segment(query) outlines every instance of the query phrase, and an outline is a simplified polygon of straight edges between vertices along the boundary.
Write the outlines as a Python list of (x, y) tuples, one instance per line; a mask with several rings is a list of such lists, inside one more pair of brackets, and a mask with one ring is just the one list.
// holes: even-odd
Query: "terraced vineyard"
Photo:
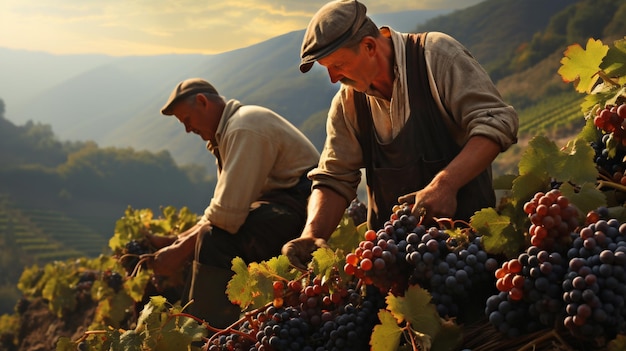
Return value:
[(2, 196), (0, 200), (0, 232), (5, 239), (7, 249), (20, 251), (27, 256), (32, 257), (33, 261), (40, 264), (55, 260), (62, 260), (79, 257), (94, 257), (103, 252), (107, 246), (107, 241), (103, 236), (84, 226), (60, 212), (45, 210), (21, 208), (12, 203), (8, 197)]
[(531, 132), (534, 134), (567, 134), (571, 131), (578, 132), (585, 122), (580, 105), (585, 97), (575, 93), (565, 93), (534, 105), (530, 108), (518, 110), (520, 127), (519, 130), (520, 137), (528, 136), (532, 137)]

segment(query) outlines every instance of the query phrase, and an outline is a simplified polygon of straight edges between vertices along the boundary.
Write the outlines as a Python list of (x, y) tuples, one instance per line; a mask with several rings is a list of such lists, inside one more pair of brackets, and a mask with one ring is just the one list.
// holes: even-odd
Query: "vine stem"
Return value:
[(78, 338), (75, 342), (77, 344), (85, 340), (91, 335), (94, 335), (105, 334), (109, 331), (103, 330), (93, 330), (89, 331), (85, 331), (82, 336)]
[(599, 189), (601, 189), (603, 187), (610, 187), (623, 192), (626, 192), (626, 186), (625, 186), (621, 184), (610, 181), (600, 180), (597, 181), (598, 184), (596, 188)]
[(565, 351), (573, 351), (573, 349), (568, 346), (558, 333), (556, 333), (554, 329), (552, 331), (541, 336), (528, 343), (517, 350), (517, 351), (534, 350), (538, 349), (536, 345), (551, 338), (555, 338), (561, 343), (560, 347), (561, 346), (565, 347)]

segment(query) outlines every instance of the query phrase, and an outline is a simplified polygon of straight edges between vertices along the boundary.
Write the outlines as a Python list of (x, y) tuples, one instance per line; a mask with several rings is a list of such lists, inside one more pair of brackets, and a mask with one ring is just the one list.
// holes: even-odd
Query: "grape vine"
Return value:
[(98, 311), (91, 326), (79, 339), (59, 338), (57, 351), (92, 350), (186, 349), (209, 351), (340, 350), (400, 350), (489, 349), (466, 338), (465, 325), (482, 322), (511, 341), (545, 329), (564, 334), (574, 347), (591, 350), (626, 346), (626, 238), (625, 181), (626, 37), (610, 46), (591, 38), (584, 49), (579, 45), (571, 45), (564, 54), (559, 72), (564, 81), (573, 83), (578, 92), (588, 94), (581, 108), (587, 124), (576, 138), (561, 148), (543, 136), (532, 138), (519, 163), (519, 174), (508, 178), (508, 192), (496, 208), (486, 208), (476, 212), (469, 223), (439, 218), (436, 226), (426, 227), (411, 215), (408, 205), (397, 205), (382, 228), (365, 229), (365, 206), (355, 198), (328, 242), (329, 248), (318, 249), (305, 272), (292, 267), (284, 255), (246, 265), (239, 257), (232, 260), (233, 277), (226, 292), (231, 301), (241, 306), (241, 318), (226, 329), (218, 330), (189, 314), (179, 305), (180, 285), (155, 278), (144, 261), (153, 251), (145, 233), (172, 237), (196, 223), (197, 217), (185, 209), (164, 208), (161, 217), (155, 219), (150, 211), (127, 209), (110, 241), (111, 254), (92, 259), (58, 262), (25, 270), (18, 286), (27, 298), (44, 297), (59, 318), (71, 314), (80, 303), (96, 303)]

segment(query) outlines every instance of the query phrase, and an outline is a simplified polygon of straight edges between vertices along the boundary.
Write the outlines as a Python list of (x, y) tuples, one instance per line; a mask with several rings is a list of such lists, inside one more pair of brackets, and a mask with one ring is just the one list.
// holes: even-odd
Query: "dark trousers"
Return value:
[(247, 263), (264, 261), (276, 256), (280, 255), (283, 244), (292, 239), (299, 237), (304, 226), (305, 216), (300, 209), (296, 209), (282, 204), (265, 202), (256, 202), (245, 221), (236, 234), (232, 234), (220, 228), (214, 227), (211, 232), (204, 235), (198, 251), (198, 261), (203, 264), (230, 270), (232, 258), (239, 257)]

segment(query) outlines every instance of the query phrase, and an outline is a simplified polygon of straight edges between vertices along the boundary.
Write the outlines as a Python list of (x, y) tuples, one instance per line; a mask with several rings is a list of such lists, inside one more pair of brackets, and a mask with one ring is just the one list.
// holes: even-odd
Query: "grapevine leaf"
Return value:
[(608, 344), (607, 350), (610, 351), (615, 351), (626, 350), (626, 336), (624, 335), (618, 334), (615, 339), (611, 340)]
[(102, 350), (123, 350), (120, 345), (121, 333), (120, 329), (109, 328), (106, 333), (105, 340), (102, 346)]
[(519, 163), (519, 174), (522, 175), (531, 173), (542, 174), (546, 173), (549, 174), (553, 173), (554, 160), (559, 158), (559, 150), (555, 143), (544, 136), (537, 136), (530, 140), (527, 148), (524, 152)]
[(142, 270), (136, 275), (126, 280), (123, 285), (125, 290), (129, 295), (135, 302), (139, 302), (142, 300), (145, 293), (146, 287), (151, 278), (151, 274), (146, 270)]
[(562, 160), (558, 165), (559, 167), (554, 174), (551, 174), (553, 177), (561, 181), (570, 181), (575, 184), (594, 183), (598, 176), (598, 172), (594, 162), (594, 150), (587, 142), (581, 139), (576, 139), (568, 149), (564, 150)]
[(390, 293), (386, 296), (387, 308), (396, 319), (398, 324), (404, 321), (409, 322), (413, 329), (433, 337), (438, 333), (441, 327), (441, 323), (439, 315), (435, 307), (431, 302), (431, 296), (428, 291), (416, 285), (412, 285), (407, 290), (404, 296), (397, 297)]
[(626, 76), (626, 37), (623, 39), (615, 41), (613, 46), (609, 48), (608, 52), (601, 65), (600, 66), (605, 72), (608, 76), (615, 77), (621, 77)]
[(527, 174), (521, 175), (517, 178), (515, 180), (513, 184), (512, 193), (515, 200), (516, 198), (516, 203), (522, 203), (527, 201), (531, 199), (537, 192), (542, 191), (546, 191), (547, 188), (549, 188), (550, 179), (548, 175), (544, 173), (544, 174), (529, 173)]
[(73, 351), (77, 350), (77, 346), (75, 342), (72, 342), (69, 338), (65, 337), (59, 337), (58, 342), (57, 340), (55, 351)]
[(568, 83), (573, 82), (577, 92), (590, 94), (597, 80), (597, 74), (600, 69), (600, 65), (603, 59), (609, 50), (608, 46), (603, 44), (601, 40), (595, 40), (590, 38), (587, 43), (586, 49), (583, 49), (579, 44), (575, 44), (568, 46), (561, 61), (561, 66), (558, 71), (564, 82)]
[(581, 139), (589, 143), (594, 142), (600, 139), (601, 135), (600, 131), (598, 129), (594, 124), (592, 118), (588, 118), (586, 121), (585, 125), (581, 131), (576, 137), (576, 138)]
[(160, 318), (159, 316), (160, 312), (166, 309), (166, 299), (161, 296), (151, 296), (149, 302), (145, 304), (138, 318), (137, 323), (135, 330), (140, 331), (144, 329), (149, 329), (157, 327), (160, 325)]
[(291, 280), (297, 276), (298, 274), (296, 270), (294, 270), (287, 256), (281, 255), (269, 259), (271, 260), (261, 262), (261, 264), (266, 266), (267, 270), (270, 275), (276, 275), (283, 278), (287, 280)]
[(142, 339), (140, 335), (135, 332), (135, 330), (126, 330), (120, 337), (120, 350), (131, 351), (142, 351)]
[(381, 323), (374, 327), (370, 340), (371, 351), (394, 351), (397, 349), (400, 342), (400, 338), (402, 333), (402, 329), (398, 325), (393, 315), (388, 310), (381, 309), (378, 314), (378, 317)]
[(573, 205), (578, 208), (580, 220), (584, 219), (587, 213), (598, 208), (599, 207), (606, 206), (607, 202), (605, 194), (591, 183), (586, 183), (581, 186), (579, 190), (574, 189), (570, 184), (564, 183), (560, 188), (562, 195), (568, 198)]
[(232, 261), (232, 265), (231, 269), (235, 272), (228, 284), (226, 292), (230, 301), (241, 306), (243, 308), (249, 306), (252, 302), (252, 288), (256, 281), (251, 277), (247, 266), (241, 257), (235, 257)]
[(133, 306), (134, 301), (125, 291), (121, 290), (110, 299), (111, 308), (109, 312), (110, 324), (116, 327), (118, 327), (123, 320), (127, 318), (127, 312), (129, 308)]
[(493, 188), (496, 190), (508, 190), (512, 188), (512, 186), (513, 180), (518, 176), (516, 175), (507, 174), (499, 176), (493, 179)]
[(312, 253), (313, 258), (312, 262), (313, 266), (313, 272), (318, 276), (322, 276), (322, 284), (331, 276), (334, 267), (343, 267), (342, 260), (345, 263), (345, 257), (343, 260), (340, 258), (341, 256), (336, 254), (329, 248), (321, 248)]
[(439, 333), (435, 337), (432, 344), (432, 351), (440, 351), (457, 350), (463, 341), (463, 332), (462, 328), (453, 321), (449, 320), (442, 323), (442, 327)]
[(181, 325), (180, 330), (183, 333), (191, 336), (192, 340), (202, 340), (202, 338), (207, 336), (208, 332), (206, 328), (195, 320), (191, 318), (185, 318), (185, 322)]
[(154, 349), (156, 351), (165, 351), (176, 350), (180, 349), (181, 345), (190, 345), (192, 339), (191, 337), (176, 330), (170, 330), (162, 332)]
[(363, 236), (358, 234), (359, 232), (352, 219), (352, 218), (345, 214), (327, 242), (329, 246), (333, 249), (340, 249), (346, 252), (350, 252), (356, 247), (357, 247), (360, 241)]
[(622, 223), (626, 222), (626, 207), (619, 205), (621, 206), (608, 207), (609, 217), (610, 218), (614, 218), (621, 222)]
[(246, 267), (244, 262), (238, 257), (233, 260), (232, 270), (236, 273), (227, 286), (227, 293), (230, 300), (244, 309), (251, 305), (261, 306), (273, 300), (273, 282), (278, 279), (282, 278), (288, 280), (292, 280), (299, 274), (296, 270), (292, 268), (287, 257), (282, 254), (267, 261), (263, 261), (259, 263), (253, 262)]
[(512, 223), (510, 217), (500, 215), (492, 208), (485, 208), (475, 214), (471, 219), (471, 225), (481, 237), (486, 252), (493, 254), (503, 254), (508, 257), (514, 257), (519, 253), (520, 249), (524, 244), (524, 236), (518, 232)]

